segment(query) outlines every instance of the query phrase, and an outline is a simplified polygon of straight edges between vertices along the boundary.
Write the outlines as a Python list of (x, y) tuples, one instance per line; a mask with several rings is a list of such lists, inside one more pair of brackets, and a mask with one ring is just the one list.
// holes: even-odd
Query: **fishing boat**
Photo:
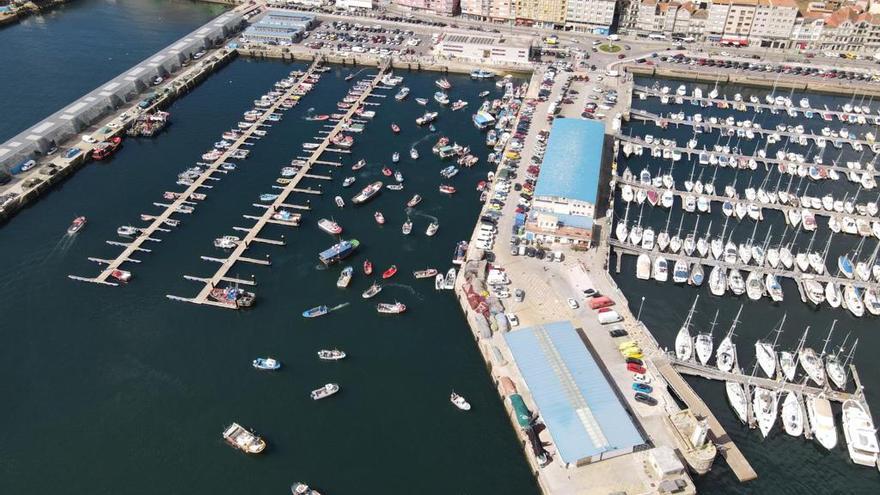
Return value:
[(442, 78), (435, 81), (435, 85), (440, 88), (444, 90), (450, 90), (452, 86), (450, 82), (445, 78)]
[(838, 441), (838, 437), (830, 401), (822, 396), (807, 395), (806, 400), (806, 407), (810, 425), (814, 438), (820, 445), (829, 450), (833, 450), (836, 446)]
[[(122, 137), (116, 136), (107, 141), (97, 143), (91, 154), (92, 158), (95, 160), (103, 160), (113, 155), (122, 144)], [(22, 168), (23, 172), (26, 169)]]
[(416, 206), (417, 205), (422, 201), (422, 197), (420, 195), (416, 194), (407, 202), (407, 207), (411, 208)]
[(468, 105), (468, 101), (460, 100), (454, 101), (451, 107), (453, 111), (456, 111), (466, 107)]
[(68, 228), (67, 233), (68, 235), (72, 235), (76, 233), (82, 229), (86, 225), (87, 220), (85, 216), (80, 216), (75, 218)]
[(402, 87), (399, 92), (395, 95), (395, 100), (400, 101), (404, 100), (409, 94), (410, 92), (410, 88), (406, 87)]
[(408, 235), (411, 233), (413, 224), (411, 220), (408, 217), (407, 219), (402, 226), (401, 230), (403, 234), (404, 235)]
[(325, 305), (320, 305), (306, 310), (302, 312), (303, 317), (310, 318), (318, 317), (326, 314), (329, 312), (329, 308)]
[(386, 166), (384, 166), (381, 171), (383, 175), (384, 175), (389, 177), (393, 175), (393, 170)]
[(415, 98), (415, 101), (419, 104), (423, 106), (427, 104), (429, 100), (426, 98)]
[(214, 300), (237, 309), (252, 307), (255, 301), (255, 293), (246, 291), (235, 286), (228, 286), (226, 287), (217, 287), (211, 290), (208, 295), (210, 299)]
[(675, 344), (675, 351), (677, 359), (684, 361), (688, 361), (692, 359), (694, 351), (694, 344), (690, 332), (690, 327), (697, 302), (698, 302), (700, 296), (697, 296), (694, 301), (684, 323), (682, 325), (676, 337)]
[(383, 214), (379, 211), (374, 212), (374, 218), (377, 224), (382, 225), (385, 223), (385, 219)]
[(397, 269), (396, 265), (391, 265), (389, 268), (384, 271), (382, 275), (382, 279), (388, 279), (392, 277), (397, 273)]
[(358, 170), (362, 168), (366, 165), (366, 161), (363, 159), (359, 159), (353, 166), (352, 164), (351, 170), (355, 171)]
[(348, 257), (356, 251), (360, 244), (356, 238), (351, 240), (343, 240), (338, 243), (319, 253), (319, 258), (326, 266)]
[(755, 387), (753, 398), (753, 410), (762, 436), (766, 439), (776, 420), (778, 413), (778, 396), (776, 391), (767, 389), (760, 387)]
[(795, 437), (800, 437), (804, 431), (804, 420), (802, 408), (796, 392), (790, 390), (785, 392), (785, 397), (783, 401), (780, 416), (783, 428), (786, 433)]
[(396, 123), (392, 123), (391, 126), (390, 125), (392, 132), (396, 134), (400, 132), (400, 128)]
[(331, 396), (337, 393), (340, 389), (339, 385), (335, 383), (329, 383), (318, 389), (314, 390), (310, 393), (310, 397), (314, 400), (320, 400)]
[(419, 158), (419, 154), (418, 150), (414, 147), (413, 146), (410, 150), (410, 155), (411, 159), (416, 160)]
[(402, 313), (406, 311), (406, 306), (398, 301), (394, 303), (378, 303), (376, 307), (377, 312), (384, 314), (398, 314)]
[(371, 298), (377, 294), (382, 290), (382, 286), (377, 283), (374, 283), (362, 293), (362, 298), (367, 299)]
[(352, 278), (354, 272), (352, 267), (348, 266), (343, 269), (336, 283), (337, 287), (342, 288), (346, 288), (349, 284)]
[(381, 181), (377, 181), (370, 184), (361, 190), (357, 195), (352, 198), (352, 202), (355, 204), (362, 204), (367, 202), (377, 195), (381, 191), (383, 184)]
[(453, 391), (450, 396), (450, 402), (454, 405), (459, 409), (465, 411), (469, 411), (471, 408), (471, 406), (465, 398), (458, 394)]
[(433, 268), (429, 268), (424, 270), (414, 271), (413, 274), (414, 278), (418, 279), (435, 277), (439, 271)]
[(853, 399), (848, 399), (842, 405), (842, 424), (849, 454), (852, 461), (856, 464), (873, 467), (878, 461), (878, 454), (880, 454), (880, 447), (878, 443), (877, 434), (871, 416), (862, 403)]
[(444, 105), (448, 104), (450, 100), (449, 99), (448, 95), (444, 92), (443, 91), (439, 91), (434, 93), (433, 98), (436, 102), (442, 105)]
[(346, 177), (343, 181), (343, 187), (348, 187), (352, 185), (356, 180), (357, 179), (353, 176), (348, 176), (350, 177)]
[(281, 368), (281, 363), (275, 359), (270, 357), (265, 358), (255, 358), (252, 362), (253, 367), (260, 370), (277, 370)]
[(317, 352), (319, 359), (324, 360), (340, 360), (346, 358), (346, 353), (343, 351), (337, 349), (327, 350), (322, 349)]
[(478, 95), (479, 98), (484, 98), (490, 94), (490, 91), (486, 90), (485, 91), (481, 91)]
[(427, 228), (425, 234), (430, 237), (431, 236), (435, 235), (435, 234), (439, 228), (439, 224), (435, 222), (431, 222)]
[(443, 184), (438, 187), (439, 192), (449, 195), (453, 194), (456, 192), (456, 188), (450, 185)]
[(237, 423), (233, 423), (225, 428), (222, 434), (223, 439), (231, 446), (248, 454), (257, 454), (263, 451), (267, 444), (262, 438)]
[(402, 172), (398, 170), (397, 169), (394, 173), (394, 177), (395, 179), (398, 183), (402, 183), (404, 180), (404, 178)]
[(444, 168), (440, 170), (440, 175), (447, 179), (450, 179), (456, 175), (459, 171), (459, 169), (454, 166), (451, 165)]
[(331, 118), (331, 116), (330, 115), (322, 114), (318, 114), (320, 115), (309, 116), (311, 117), (306, 117), (305, 120), (312, 121), (325, 121)]
[(131, 272), (125, 270), (119, 269), (115, 269), (110, 272), (110, 276), (114, 279), (120, 282), (129, 282), (132, 276)]
[(371, 275), (372, 273), (373, 268), (372, 264), (370, 260), (365, 260), (363, 264), (363, 270), (365, 275)]
[(339, 224), (334, 221), (325, 218), (321, 218), (317, 223), (318, 227), (322, 230), (329, 234), (333, 235), (337, 235), (342, 233), (343, 229)]
[(392, 162), (395, 163), (399, 162), (400, 158), (400, 156), (399, 152), (394, 152), (392, 155)]
[(416, 121), (417, 125), (422, 125), (429, 124), (437, 119), (438, 113), (436, 112), (425, 112), (422, 116), (417, 118)]

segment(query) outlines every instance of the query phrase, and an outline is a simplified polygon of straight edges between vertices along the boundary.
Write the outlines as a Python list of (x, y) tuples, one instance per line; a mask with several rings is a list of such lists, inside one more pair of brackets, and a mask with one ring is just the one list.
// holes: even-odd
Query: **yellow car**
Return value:
[(629, 340), (631, 341), (626, 341), (619, 344), (618, 348), (621, 350), (625, 349), (629, 347), (633, 347), (636, 346), (637, 348), (637, 344), (635, 341)]
[(644, 355), (640, 352), (632, 352), (624, 355), (624, 357), (629, 358), (642, 359)]

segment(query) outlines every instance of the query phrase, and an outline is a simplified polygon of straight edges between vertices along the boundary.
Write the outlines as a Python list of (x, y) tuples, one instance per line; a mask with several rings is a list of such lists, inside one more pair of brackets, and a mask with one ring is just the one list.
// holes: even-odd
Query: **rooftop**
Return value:
[(553, 123), (549, 140), (535, 190), (535, 196), (566, 198), (595, 203), (598, 191), (599, 173), (602, 159), (605, 129), (603, 123), (599, 121), (565, 118), (557, 118)]
[(632, 451), (635, 446), (643, 444), (644, 440), (604, 374), (569, 321), (561, 321), (522, 329), (505, 334), (505, 338), (520, 372), (555, 443), (563, 462), (573, 464), (588, 460), (596, 461)]

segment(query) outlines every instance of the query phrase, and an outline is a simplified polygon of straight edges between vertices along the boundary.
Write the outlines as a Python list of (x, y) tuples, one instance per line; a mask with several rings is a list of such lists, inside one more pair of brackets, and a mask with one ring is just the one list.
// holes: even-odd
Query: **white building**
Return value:
[(478, 35), (467, 33), (453, 33), (445, 33), (434, 47), (434, 55), (440, 58), (453, 59), (481, 62), (489, 64), (518, 64), (523, 65), (528, 64), (532, 43), (531, 38), (517, 37), (510, 37), (482, 34)]
[(590, 31), (596, 34), (608, 35), (614, 18), (617, 0), (567, 0), (565, 6), (565, 25), (576, 30)]
[(339, 8), (344, 8), (349, 10), (362, 9), (367, 10), (371, 10), (374, 8), (375, 4), (373, 0), (336, 0), (335, 6)]

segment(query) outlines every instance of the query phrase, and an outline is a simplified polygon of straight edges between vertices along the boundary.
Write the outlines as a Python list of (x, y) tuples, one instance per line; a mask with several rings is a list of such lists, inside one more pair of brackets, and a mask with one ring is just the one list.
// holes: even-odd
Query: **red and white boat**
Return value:
[(407, 202), (407, 206), (411, 208), (417, 205), (422, 201), (422, 197), (420, 195), (416, 194)]
[(455, 193), (456, 191), (455, 187), (454, 187), (450, 185), (440, 185), (438, 190), (442, 193), (451, 195)]
[(127, 271), (119, 269), (114, 269), (110, 274), (110, 276), (117, 280), (121, 282), (128, 282), (131, 278), (132, 274)]
[(102, 160), (110, 157), (116, 152), (121, 145), (122, 141), (122, 137), (116, 136), (107, 141), (98, 143), (92, 152), (92, 158), (96, 160)]
[(363, 264), (363, 270), (365, 274), (366, 275), (371, 275), (373, 270), (372, 264), (369, 260), (365, 260)]
[(385, 219), (383, 214), (381, 212), (377, 211), (374, 214), (374, 218), (377, 223), (381, 225), (385, 223)]
[(403, 303), (396, 302), (392, 304), (388, 303), (381, 303), (377, 304), (377, 312), (385, 314), (398, 314), (402, 313), (406, 311), (406, 307)]
[(396, 134), (400, 132), (400, 128), (397, 124), (393, 123), (392, 122), (391, 127), (392, 131)]
[(323, 114), (319, 114), (311, 117), (308, 117), (307, 120), (316, 121), (325, 121), (329, 119), (330, 115)]
[(67, 233), (70, 235), (77, 233), (86, 223), (87, 221), (85, 216), (80, 216), (75, 218), (67, 230)]
[(384, 279), (388, 279), (392, 277), (397, 273), (397, 269), (396, 265), (392, 265), (392, 266), (387, 269), (387, 270), (383, 272), (382, 277)]
[(481, 192), (485, 190), (487, 185), (486, 181), (479, 181), (476, 189), (479, 192)]
[(334, 221), (325, 218), (321, 218), (318, 222), (318, 225), (320, 229), (332, 235), (336, 235), (341, 234), (343, 230), (341, 226)]
[(433, 278), (438, 274), (438, 270), (433, 268), (426, 268), (428, 269), (413, 272), (413, 276), (417, 279), (428, 278)]
[(382, 168), (382, 174), (389, 177), (393, 175), (393, 171), (389, 168), (386, 166)]

